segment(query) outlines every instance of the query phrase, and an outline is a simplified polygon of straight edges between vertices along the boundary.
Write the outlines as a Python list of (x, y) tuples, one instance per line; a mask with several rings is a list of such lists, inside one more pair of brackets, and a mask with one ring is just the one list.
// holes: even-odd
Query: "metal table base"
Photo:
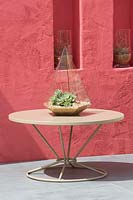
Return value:
[[(93, 167), (87, 166), (86, 164), (78, 162), (77, 159), (77, 158), (84, 149), (86, 146), (93, 138), (95, 136), (102, 125), (101, 124), (97, 126), (97, 127), (93, 132), (87, 139), (77, 152), (75, 156), (72, 158), (70, 158), (70, 154), (72, 138), (73, 130), (73, 126), (70, 126), (69, 138), (67, 151), (66, 151), (63, 138), (61, 126), (58, 127), (60, 137), (60, 141), (63, 154), (64, 157), (62, 158), (61, 159), (55, 150), (50, 144), (44, 136), (37, 127), (36, 125), (33, 125), (34, 128), (43, 141), (49, 148), (52, 151), (56, 158), (56, 161), (51, 163), (51, 164), (34, 169), (28, 171), (26, 175), (27, 175), (27, 177), (38, 181), (57, 182), (69, 182), (86, 181), (99, 179), (104, 177), (108, 174), (107, 173), (106, 171), (102, 169), (98, 169)], [(81, 169), (85, 169), (88, 170), (88, 174), (94, 172), (95, 172), (98, 174), (91, 177), (77, 178), (64, 178), (65, 169), (66, 170), (69, 168), (71, 168), (71, 170), (76, 170), (77, 168)], [(35, 173), (41, 171), (43, 171), (44, 175), (46, 174), (46, 170), (51, 169), (51, 170), (56, 168), (59, 167), (61, 168), (58, 178), (50, 177), (45, 178), (39, 177), (36, 176)]]

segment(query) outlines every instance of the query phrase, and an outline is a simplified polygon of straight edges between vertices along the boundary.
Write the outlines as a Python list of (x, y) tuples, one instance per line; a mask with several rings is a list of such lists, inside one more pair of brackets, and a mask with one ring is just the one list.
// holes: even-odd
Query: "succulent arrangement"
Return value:
[(114, 49), (114, 53), (115, 55), (128, 54), (130, 52), (128, 47), (117, 47), (115, 48)]
[(123, 66), (128, 65), (128, 64), (131, 59), (131, 53), (129, 48), (127, 47), (118, 47), (114, 48), (114, 60), (115, 64), (117, 64), (122, 66), (123, 64)]
[(68, 107), (73, 106), (74, 103), (76, 103), (76, 99), (77, 99), (76, 95), (72, 94), (73, 93), (65, 92), (63, 93), (62, 91), (58, 89), (58, 90), (55, 91), (54, 95), (50, 98), (50, 102), (53, 106), (57, 106)]
[(90, 102), (86, 102), (85, 100), (85, 102), (81, 101), (78, 100), (77, 96), (72, 93), (68, 92), (62, 92), (62, 90), (57, 89), (54, 93), (54, 94), (49, 100), (48, 105), (48, 109), (52, 111), (55, 115), (59, 115), (63, 116), (70, 115), (77, 115), (91, 105), (91, 103)]

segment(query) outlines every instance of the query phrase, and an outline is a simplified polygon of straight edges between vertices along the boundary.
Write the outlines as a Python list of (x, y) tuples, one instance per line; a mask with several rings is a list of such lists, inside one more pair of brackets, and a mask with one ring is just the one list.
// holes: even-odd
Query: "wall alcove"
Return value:
[(57, 46), (57, 37), (63, 33), (63, 35), (65, 31), (65, 37), (67, 37), (69, 41), (70, 39), (72, 52), (73, 57), (73, 61), (76, 69), (79, 69), (80, 67), (80, 22), (79, 17), (80, 19), (79, 12), (79, 0), (53, 0), (53, 22), (54, 40), (54, 67), (56, 70), (58, 60), (56, 60)]
[[(133, 66), (133, 58), (132, 54), (133, 48), (133, 31), (132, 33), (133, 25), (133, 16), (132, 12), (133, 4), (132, 0), (114, 0), (114, 42), (113, 46), (114, 58), (114, 67), (129, 67)], [(117, 64), (122, 61), (118, 60), (123, 58), (126, 59), (124, 58), (128, 59), (126, 61), (122, 60), (123, 64)]]

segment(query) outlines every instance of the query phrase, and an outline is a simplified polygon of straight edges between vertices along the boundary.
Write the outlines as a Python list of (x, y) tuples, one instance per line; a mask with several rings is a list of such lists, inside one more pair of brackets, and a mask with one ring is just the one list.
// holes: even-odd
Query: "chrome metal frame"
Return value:
[[(56, 161), (49, 164), (45, 166), (40, 167), (32, 170), (29, 170), (26, 175), (27, 175), (27, 177), (38, 181), (57, 182), (72, 182), (83, 181), (94, 180), (102, 178), (106, 176), (107, 174), (107, 172), (105, 170), (101, 169), (97, 169), (93, 167), (90, 167), (82, 163), (78, 162), (77, 163), (77, 158), (87, 145), (93, 138), (97, 133), (101, 127), (102, 126), (101, 124), (97, 126), (97, 127), (93, 132), (87, 139), (77, 152), (75, 156), (72, 158), (70, 158), (70, 153), (72, 140), (73, 130), (73, 126), (70, 126), (69, 138), (67, 152), (65, 149), (63, 136), (61, 126), (58, 127), (58, 128), (60, 139), (61, 146), (63, 154), (63, 158), (60, 158), (60, 157), (55, 150), (50, 144), (44, 136), (37, 127), (36, 125), (33, 125), (34, 128), (38, 134), (42, 139), (45, 144), (47, 144), (47, 145), (51, 151), (55, 156), (56, 157)], [(67, 167), (72, 168), (75, 170), (74, 168), (78, 168), (87, 169), (92, 171), (98, 173), (98, 175), (88, 178), (84, 177), (86, 178), (68, 179), (63, 178), (64, 172)], [(41, 171), (43, 170), (45, 175), (45, 170), (51, 168), (51, 169), (54, 168), (58, 167), (61, 166), (62, 168), (59, 174), (59, 177), (57, 178), (52, 177), (48, 178), (43, 178), (32, 175), (35, 172)]]

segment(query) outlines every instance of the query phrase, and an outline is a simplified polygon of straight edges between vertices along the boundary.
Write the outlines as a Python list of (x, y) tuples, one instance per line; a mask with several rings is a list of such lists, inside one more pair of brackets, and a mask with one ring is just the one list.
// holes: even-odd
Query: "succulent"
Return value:
[(64, 94), (61, 90), (57, 89), (59, 90), (56, 90), (54, 94), (50, 99), (50, 103), (55, 106), (59, 106), (66, 107), (73, 106), (73, 102), (74, 103), (76, 102), (76, 98), (78, 98), (73, 94), (68, 92), (64, 92)]
[(130, 52), (128, 47), (117, 47), (115, 48), (114, 49), (114, 53), (115, 55), (128, 54)]

